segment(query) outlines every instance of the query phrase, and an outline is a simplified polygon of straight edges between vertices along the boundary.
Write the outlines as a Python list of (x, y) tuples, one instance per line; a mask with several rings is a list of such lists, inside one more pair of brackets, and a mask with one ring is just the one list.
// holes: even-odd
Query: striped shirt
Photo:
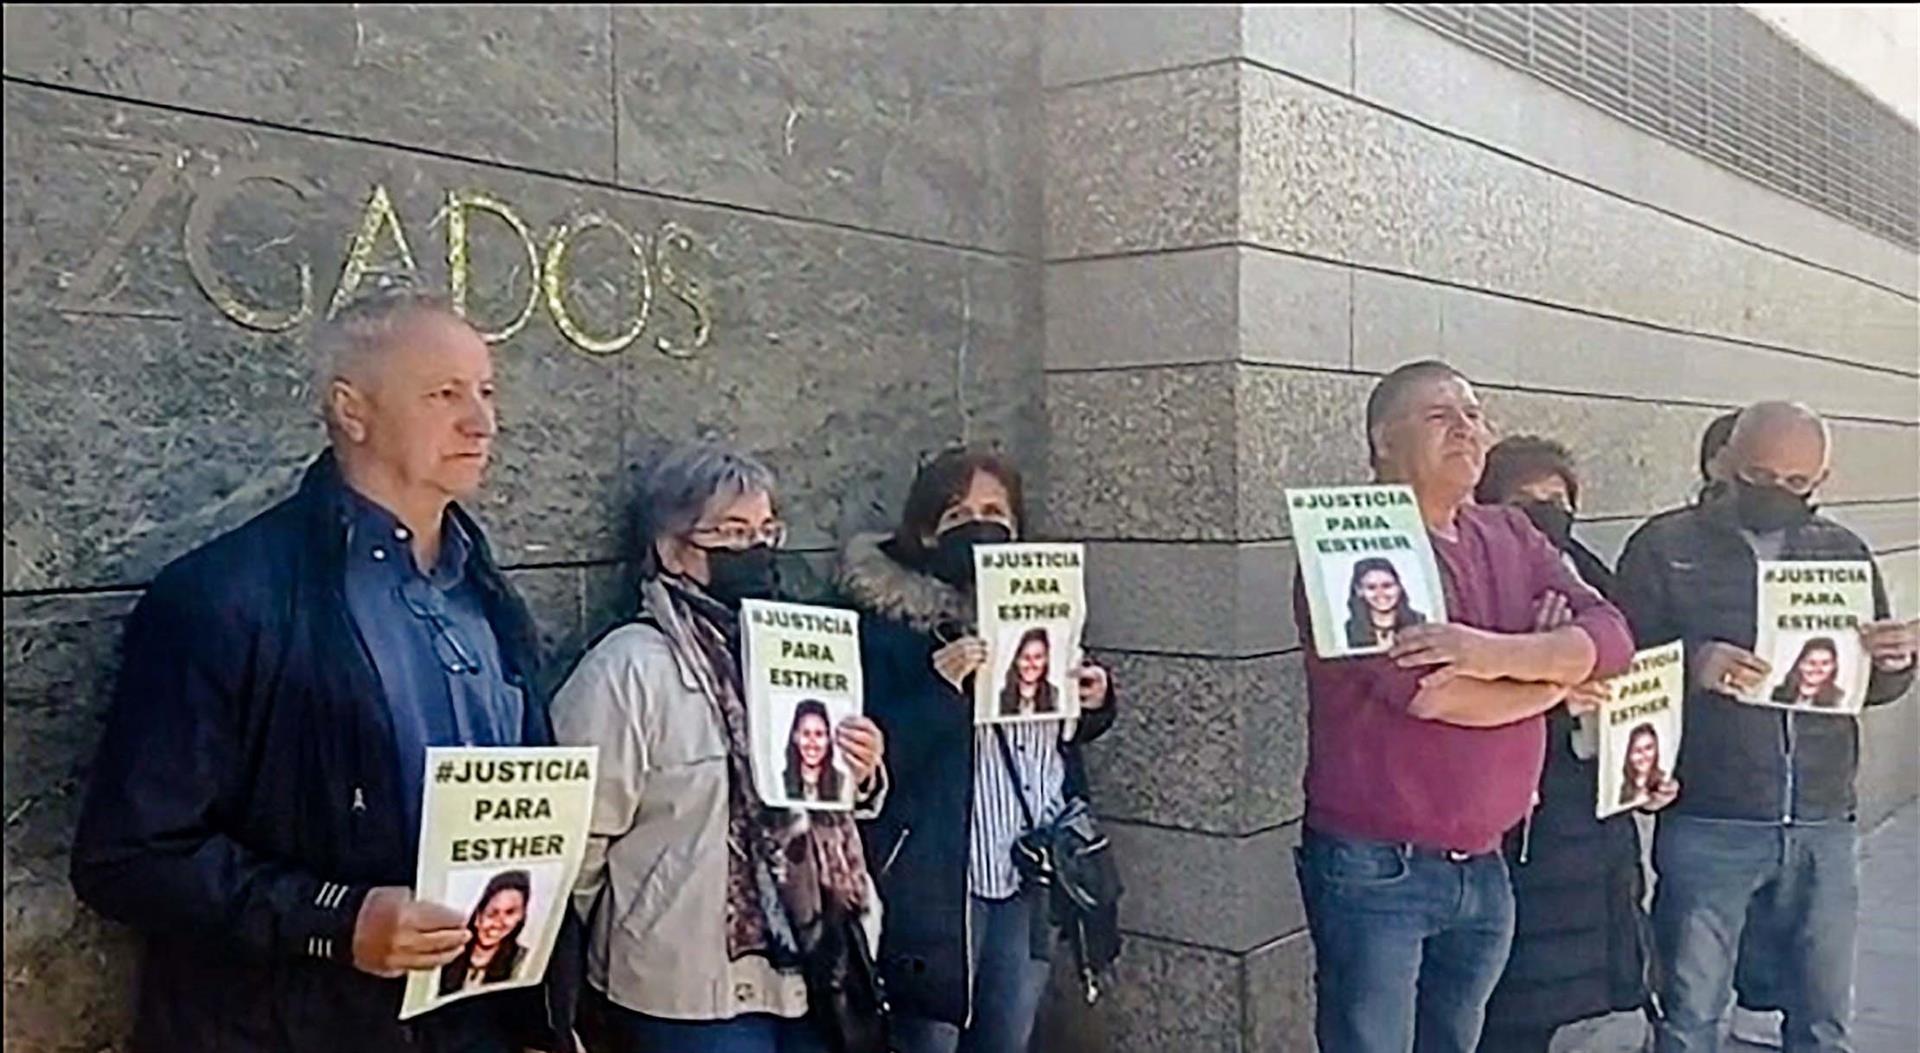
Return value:
[[(1011, 854), (1014, 844), (1029, 828), (1018, 794), (1022, 791), (1037, 823), (1044, 824), (1057, 817), (1064, 809), (1065, 764), (1060, 745), (1071, 733), (1072, 722), (1048, 721), (975, 727), (974, 797), (970, 841), (969, 888), (973, 896), (993, 900), (1009, 899), (1020, 891), (1020, 879)], [(1017, 772), (1010, 774), (995, 736), (995, 727), (1003, 729)]]

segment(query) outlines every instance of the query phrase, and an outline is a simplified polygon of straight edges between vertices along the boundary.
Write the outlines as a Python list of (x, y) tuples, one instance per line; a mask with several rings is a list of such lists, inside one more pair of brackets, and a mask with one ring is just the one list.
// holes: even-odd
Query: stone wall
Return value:
[[(488, 194), (524, 223), (535, 253), (498, 211), (464, 211), (470, 315), (503, 330), (535, 301), (523, 329), (496, 347), (503, 415), (497, 465), (478, 511), (562, 661), (618, 612), (625, 599), (620, 512), (636, 464), (665, 442), (702, 432), (733, 437), (781, 471), (797, 543), (819, 568), (839, 538), (896, 514), (919, 455), (961, 438), (999, 443), (1032, 464), (1042, 460), (1038, 247), (1036, 40), (1029, 14), (1013, 10), (469, 8), (8, 7), (5, 14), (5, 1037), (9, 1053), (96, 1053), (123, 1031), (131, 982), (126, 940), (77, 908), (66, 882), (65, 848), (113, 669), (121, 623), (144, 582), (165, 562), (279, 499), (324, 440), (312, 413), (300, 325), (269, 330), (329, 306), (375, 191), (384, 187), (411, 256), (432, 285), (448, 281), (449, 192)], [(590, 354), (558, 327), (563, 316), (586, 343), (604, 349), (630, 332), (650, 285), (645, 327), (622, 351)], [(390, 270), (402, 254), (384, 225), (361, 263)], [(546, 255), (562, 222), (570, 227), (556, 274)], [(534, 275), (556, 280), (559, 313)]]
[[(1638, 522), (1691, 496), (1699, 432), (1718, 412), (1761, 397), (1803, 397), (1835, 419), (1837, 472), (1823, 496), (1831, 512), (1869, 537), (1911, 616), (1920, 566), (1920, 347), (1914, 254), (1816, 212), (1630, 127), (1537, 80), (1384, 9), (1238, 8), (1053, 12), (1043, 35), (1046, 165), (1045, 317), (1054, 529), (1091, 540), (1094, 635), (1141, 699), (1092, 760), (1131, 888), (1122, 919), (1134, 937), (1108, 1006), (1059, 1016), (1048, 1049), (1280, 1051), (1310, 1049), (1310, 947), (1290, 859), (1300, 831), (1304, 717), (1299, 641), (1286, 592), (1293, 564), (1281, 488), (1365, 478), (1362, 404), (1374, 378), (1406, 360), (1442, 356), (1478, 381), (1499, 428), (1555, 436), (1579, 452), (1586, 478), (1581, 533), (1611, 559)], [(1867, 718), (1867, 820), (1916, 793), (1916, 714), (1911, 702)]]
[[(1304, 707), (1282, 486), (1362, 478), (1361, 406), (1372, 378), (1413, 357), (1445, 356), (1478, 380), (1503, 428), (1556, 435), (1578, 449), (1587, 478), (1582, 534), (1610, 558), (1641, 518), (1687, 498), (1698, 431), (1716, 413), (1754, 398), (1796, 395), (1833, 416), (1839, 445), (1828, 507), (1874, 542), (1905, 614), (1920, 610), (1920, 367), (1915, 254), (1775, 194), (1383, 9), (806, 9), (13, 7), (5, 11), (5, 1037), (9, 1051), (96, 1053), (123, 1033), (132, 978), (125, 937), (78, 909), (65, 882), (65, 849), (127, 610), (159, 565), (278, 499), (319, 444), (300, 339), (344, 279), (400, 265), (395, 227), (430, 282), (464, 281), (472, 316), (504, 339), (501, 457), (479, 511), (563, 662), (625, 602), (620, 510), (636, 465), (666, 441), (702, 432), (732, 436), (782, 470), (798, 545), (817, 570), (837, 539), (896, 510), (919, 454), (958, 438), (1001, 443), (1034, 468), (1044, 528), (1091, 542), (1092, 639), (1126, 687), (1128, 715), (1093, 755), (1095, 785), (1127, 873), (1129, 948), (1112, 991), (1092, 1011), (1057, 997), (1038, 1049), (1261, 1052), (1310, 1049), (1309, 946), (1290, 862), (1303, 805)], [(1867, 718), (1868, 818), (1920, 793), (1920, 710), (1909, 702)]]

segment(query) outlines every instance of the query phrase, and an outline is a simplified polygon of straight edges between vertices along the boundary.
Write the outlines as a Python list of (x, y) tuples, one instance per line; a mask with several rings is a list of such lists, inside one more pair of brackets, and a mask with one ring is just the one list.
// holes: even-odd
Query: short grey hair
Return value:
[(332, 383), (347, 376), (354, 367), (390, 347), (395, 333), (422, 314), (437, 314), (464, 322), (447, 297), (411, 284), (382, 285), (357, 295), (337, 312), (316, 324), (310, 339), (313, 368), (312, 379), (314, 394), (323, 419), (327, 419)]
[(1458, 370), (1441, 360), (1423, 360), (1401, 365), (1380, 379), (1370, 393), (1365, 410), (1365, 425), (1370, 465), (1377, 469), (1380, 465), (1380, 452), (1375, 433), (1382, 427), (1393, 422), (1402, 410), (1402, 405), (1408, 394), (1419, 384), (1432, 379), (1466, 379)]
[(697, 441), (679, 445), (658, 460), (644, 478), (635, 508), (634, 521), (642, 577), (651, 579), (660, 573), (656, 544), (662, 539), (684, 535), (696, 525), (715, 499), (732, 500), (743, 495), (761, 492), (773, 494), (776, 479), (772, 470), (754, 456), (717, 442)]

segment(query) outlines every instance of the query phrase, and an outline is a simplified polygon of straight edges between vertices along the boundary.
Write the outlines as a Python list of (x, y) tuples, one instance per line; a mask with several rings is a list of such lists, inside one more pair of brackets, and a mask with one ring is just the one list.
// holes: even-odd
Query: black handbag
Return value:
[(1118, 903), (1124, 890), (1108, 839), (1099, 831), (1089, 802), (1080, 796), (1068, 800), (1062, 814), (1046, 825), (1038, 824), (1029, 804), (1002, 727), (994, 727), (995, 737), (1028, 829), (1013, 845), (1013, 859), (1025, 887), (1045, 896), (1053, 924), (1071, 946), (1087, 1004), (1095, 1004), (1101, 993), (1101, 980), (1119, 956), (1122, 943), (1118, 925)]
[(812, 951), (804, 957), (803, 973), (808, 993), (809, 1011), (832, 1053), (893, 1053), (889, 1005), (884, 986), (858, 915), (849, 911), (834, 911)]

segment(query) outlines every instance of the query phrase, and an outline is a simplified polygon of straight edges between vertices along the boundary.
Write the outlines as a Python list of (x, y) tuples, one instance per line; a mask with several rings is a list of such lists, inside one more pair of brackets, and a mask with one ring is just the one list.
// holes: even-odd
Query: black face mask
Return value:
[(938, 536), (936, 546), (930, 554), (927, 569), (933, 576), (957, 588), (968, 589), (974, 584), (975, 568), (973, 550), (976, 545), (1009, 543), (1012, 539), (1012, 531), (1004, 524), (987, 521), (975, 521), (958, 526)]
[(1812, 513), (1809, 497), (1792, 493), (1777, 487), (1756, 485), (1736, 478), (1732, 488), (1737, 517), (1743, 527), (1756, 533), (1768, 533), (1786, 529), (1804, 522)]
[(1557, 503), (1545, 501), (1530, 501), (1519, 506), (1533, 524), (1559, 548), (1566, 549), (1571, 542), (1571, 531), (1574, 519), (1571, 512)]
[(772, 599), (777, 595), (778, 583), (774, 549), (770, 545), (760, 544), (744, 549), (706, 549), (710, 578), (706, 591), (715, 600), (729, 608), (737, 610), (744, 599)]

